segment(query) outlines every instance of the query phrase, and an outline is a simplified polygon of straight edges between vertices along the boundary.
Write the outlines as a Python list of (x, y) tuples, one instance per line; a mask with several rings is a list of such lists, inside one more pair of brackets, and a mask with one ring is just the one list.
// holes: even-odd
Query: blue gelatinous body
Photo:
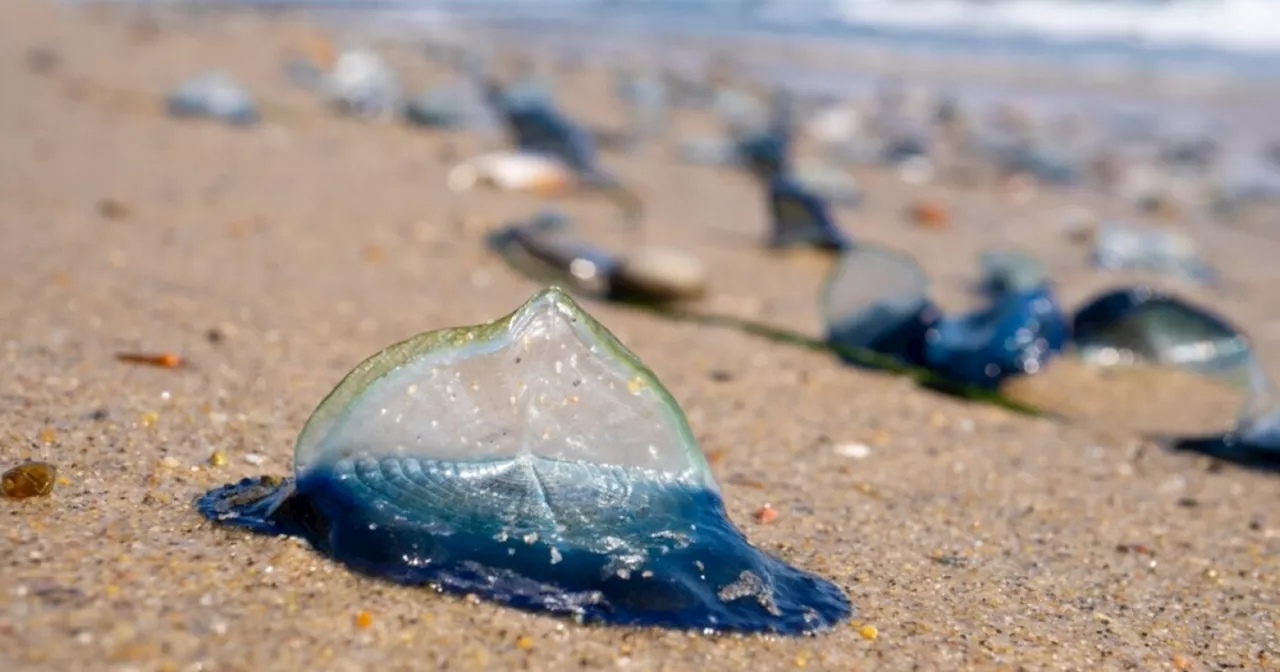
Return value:
[(1070, 336), (1067, 322), (1049, 287), (1043, 286), (1029, 291), (1009, 292), (999, 295), (987, 307), (966, 315), (940, 319), (927, 334), (923, 364), (949, 380), (982, 387), (995, 387), (1011, 376), (1036, 373), (1051, 359), (1064, 348)]
[(851, 614), (852, 607), (838, 587), (754, 548), (727, 518), (714, 477), (680, 408), (648, 369), (560, 289), (542, 291), (513, 314), (485, 325), (427, 333), (392, 346), (361, 363), (316, 409), (297, 439), (293, 479), (248, 480), (214, 490), (197, 500), (196, 507), (211, 520), (263, 533), (295, 535), (306, 539), (319, 551), (361, 572), (405, 584), (430, 584), (451, 592), (476, 594), (512, 606), (619, 624), (798, 634), (829, 626)]
[(903, 364), (929, 369), (946, 380), (959, 385), (994, 388), (1011, 376), (1036, 373), (1065, 346), (1070, 336), (1067, 322), (1047, 285), (992, 295), (989, 305), (972, 313), (948, 317), (930, 299), (928, 278), (911, 257), (860, 243), (848, 251), (833, 270), (823, 294), (823, 311), (827, 326), (829, 342), (839, 347), (864, 349), (890, 356)]
[(180, 117), (203, 117), (223, 120), (233, 125), (247, 126), (257, 123), (260, 115), (250, 96), (229, 76), (222, 72), (212, 71), (191, 78), (180, 85), (166, 97), (166, 103), (169, 114)]
[(1249, 394), (1234, 428), (1228, 432), (1214, 435), (1178, 438), (1171, 443), (1174, 449), (1190, 451), (1233, 462), (1244, 466), (1280, 472), (1280, 397), (1273, 382), (1258, 363), (1254, 362), (1249, 367)]
[(768, 189), (769, 206), (772, 223), (769, 245), (777, 248), (805, 244), (824, 249), (839, 251), (848, 249), (851, 245), (849, 238), (833, 221), (826, 201), (794, 179), (784, 174), (777, 174), (770, 179)]
[[(363, 573), (410, 585), (431, 584), (457, 594), (473, 594), (517, 608), (576, 616), (608, 624), (797, 634), (832, 625), (850, 614), (849, 602), (837, 587), (753, 548), (726, 517), (720, 497), (707, 489), (651, 484), (627, 474), (594, 473), (573, 475), (587, 483), (579, 490), (548, 488), (545, 505), (552, 514), (513, 534), (509, 511), (453, 510), (440, 495), (439, 485), (458, 484), (457, 497), (465, 497), (468, 480), (494, 478), (483, 465), (386, 459), (380, 462), (346, 463), (302, 477), (274, 511), (245, 510), (229, 519), (220, 504), (239, 490), (260, 488), (254, 480), (213, 491), (197, 502), (199, 509), (212, 519), (266, 533), (295, 535), (307, 539), (317, 550)], [(565, 535), (543, 521), (563, 521), (565, 528), (599, 534), (599, 544)], [(602, 486), (609, 496), (626, 500), (608, 508), (598, 506)]]
[(585, 173), (597, 173), (596, 150), (591, 134), (557, 110), (548, 98), (527, 93), (520, 95), (515, 91), (506, 92), (491, 83), (488, 88), (488, 100), (505, 121), (517, 147), (524, 151), (547, 154), (559, 158), (575, 170)]

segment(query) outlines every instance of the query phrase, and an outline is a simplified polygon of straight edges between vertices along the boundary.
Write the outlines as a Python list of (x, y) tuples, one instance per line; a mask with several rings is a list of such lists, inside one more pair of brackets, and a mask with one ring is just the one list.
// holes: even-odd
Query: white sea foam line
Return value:
[(1067, 2), (1060, 0), (1025, 0), (987, 4), (949, 0), (844, 0), (834, 12), (846, 21), (875, 25), (939, 29), (944, 28), (993, 33), (1017, 31), (1080, 38), (1135, 38), (1168, 45), (1179, 44), (1214, 46), (1218, 48), (1280, 51), (1280, 4), (1272, 0), (1185, 0), (1167, 3)]

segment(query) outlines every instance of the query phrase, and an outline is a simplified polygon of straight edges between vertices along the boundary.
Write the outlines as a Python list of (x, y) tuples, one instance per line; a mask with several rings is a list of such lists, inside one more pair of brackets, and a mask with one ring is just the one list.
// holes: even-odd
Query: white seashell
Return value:
[(502, 190), (517, 191), (544, 191), (562, 189), (575, 182), (574, 173), (565, 165), (556, 159), (544, 155), (520, 152), (500, 151), (480, 155), (458, 164), (450, 172), (447, 178), (447, 184), (450, 190), (457, 193), (473, 188), (478, 183), (485, 183)]

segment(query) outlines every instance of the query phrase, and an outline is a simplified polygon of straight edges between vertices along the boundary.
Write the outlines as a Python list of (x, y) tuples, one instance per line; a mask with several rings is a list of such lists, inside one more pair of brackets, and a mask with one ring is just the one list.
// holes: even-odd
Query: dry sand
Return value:
[[(289, 472), (291, 440), (313, 407), (350, 367), (382, 346), (423, 330), (488, 320), (514, 308), (536, 288), (482, 250), (480, 225), (455, 232), (439, 154), (447, 143), (469, 152), (477, 141), (335, 118), (284, 84), (277, 58), (295, 30), (253, 19), (194, 30), (147, 33), (106, 18), (68, 13), (40, 0), (9, 0), (0, 21), (0, 400), (0, 468), (31, 458), (54, 461), (64, 479), (50, 499), (0, 504), (0, 670), (495, 669), (1275, 669), (1280, 659), (1280, 482), (1275, 477), (1161, 451), (1127, 427), (1123, 400), (1072, 405), (1086, 416), (1068, 424), (1029, 418), (924, 392), (895, 377), (842, 368), (829, 356), (596, 304), (587, 307), (653, 368), (684, 406), (722, 484), (730, 515), (757, 544), (844, 587), (878, 638), (846, 625), (813, 638), (725, 637), (593, 627), (357, 577), (297, 543), (211, 527), (189, 505), (205, 489), (249, 475)], [(769, 255), (758, 249), (765, 216), (748, 182), (732, 173), (673, 165), (655, 152), (608, 161), (650, 200), (648, 242), (688, 246), (713, 267), (715, 292), (704, 306), (818, 332), (815, 296), (826, 262), (814, 254)], [(928, 187), (922, 192), (951, 206), (956, 224), (942, 232), (912, 228), (899, 214), (916, 193), (885, 174), (865, 173), (869, 204), (839, 216), (854, 235), (912, 249), (947, 292), (974, 278), (974, 251), (1001, 239), (1024, 243), (1049, 258), (1069, 306), (1116, 279), (1088, 272), (1082, 249), (1066, 244), (1054, 225), (1058, 210), (1077, 203), (1120, 211), (1087, 195), (1055, 193), (1018, 206), (987, 190)], [(1186, 290), (1250, 328), (1277, 370), (1276, 242), (1224, 236), (1206, 242), (1234, 284), (1229, 293)], [(174, 82), (210, 65), (225, 67), (268, 101), (301, 111), (248, 130), (165, 119), (154, 99)], [(533, 198), (468, 197), (464, 211), (481, 222), (527, 213)], [(1222, 424), (1224, 408), (1182, 403), (1145, 417), (1152, 423)], [(174, 350), (190, 358), (193, 368), (174, 371), (116, 362), (121, 350)], [(66, 80), (68, 75), (153, 96), (150, 107), (129, 110)], [(615, 244), (627, 244), (602, 204), (571, 203), (584, 228)], [(63, 59), (59, 77), (32, 73), (24, 61), (27, 48), (53, 47)], [(602, 88), (584, 77), (570, 85), (569, 104), (582, 109)], [(754, 524), (751, 512), (768, 501), (782, 514), (769, 525)], [(870, 456), (854, 460), (835, 448), (845, 442), (865, 442)], [(102, 199), (116, 199), (128, 212), (103, 214)], [(226, 451), (229, 465), (207, 466), (214, 450)], [(607, 120), (611, 103), (594, 107)]]

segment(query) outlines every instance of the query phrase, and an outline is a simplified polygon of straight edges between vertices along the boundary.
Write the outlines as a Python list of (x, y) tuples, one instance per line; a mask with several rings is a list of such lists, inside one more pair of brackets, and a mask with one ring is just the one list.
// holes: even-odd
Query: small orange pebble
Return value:
[(534, 644), (533, 638), (527, 635), (520, 635), (515, 642), (516, 647), (524, 650), (528, 650), (532, 648)]
[(1187, 670), (1191, 669), (1192, 665), (1191, 659), (1181, 654), (1175, 654), (1172, 658), (1172, 665), (1177, 670)]
[(867, 624), (858, 628), (858, 634), (867, 640), (875, 640), (878, 636), (878, 629), (875, 625)]
[(117, 353), (115, 356), (117, 360), (124, 362), (150, 365), (165, 368), (177, 368), (181, 367), (185, 364), (184, 360), (180, 355), (170, 352), (162, 353)]
[(337, 50), (332, 41), (325, 36), (313, 33), (308, 35), (304, 42), (303, 50), (306, 56), (316, 65), (322, 68), (327, 69), (333, 66), (337, 59)]
[(914, 223), (934, 228), (945, 228), (950, 222), (949, 212), (942, 204), (932, 201), (921, 200), (914, 203), (908, 208), (908, 214)]
[(373, 616), (368, 610), (361, 610), (355, 617), (355, 625), (359, 628), (364, 629), (370, 627), (373, 623)]
[(756, 521), (761, 524), (768, 524), (774, 522), (780, 515), (778, 511), (770, 504), (766, 503), (757, 510), (754, 515)]
[(367, 263), (376, 264), (383, 260), (384, 256), (384, 250), (381, 246), (374, 244), (365, 245), (362, 251), (362, 257)]
[(45, 427), (41, 432), (40, 436), (42, 441), (45, 443), (54, 443), (57, 439), (56, 431), (51, 427)]
[(526, 188), (532, 193), (545, 196), (551, 196), (563, 193), (570, 188), (572, 181), (568, 176), (557, 172), (548, 172), (536, 175), (531, 179)]

